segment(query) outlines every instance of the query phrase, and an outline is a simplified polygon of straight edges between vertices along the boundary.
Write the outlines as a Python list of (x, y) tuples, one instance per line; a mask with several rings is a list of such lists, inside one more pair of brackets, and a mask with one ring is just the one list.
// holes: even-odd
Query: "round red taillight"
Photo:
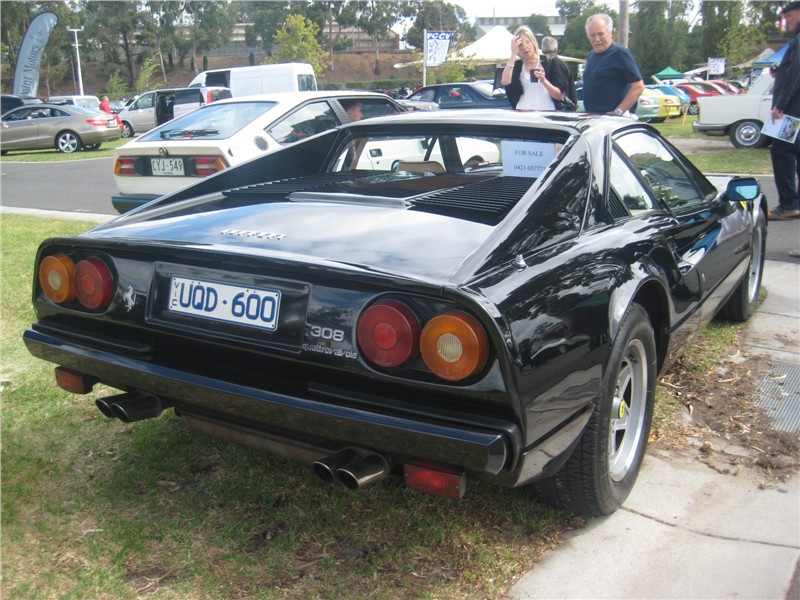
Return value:
[(91, 257), (77, 263), (74, 274), (75, 288), (79, 302), (85, 307), (93, 310), (106, 308), (112, 300), (114, 288), (114, 281), (112, 273), (103, 260), (97, 257)]
[(403, 303), (393, 300), (378, 302), (363, 312), (357, 323), (357, 339), (359, 347), (368, 360), (381, 367), (395, 367), (403, 364), (416, 355), (419, 345), (420, 324), (414, 313)]
[(484, 366), (488, 357), (488, 340), (485, 332), (477, 320), (465, 312), (454, 310), (436, 316), (425, 325), (421, 334), (420, 349), (424, 361), (430, 370), (439, 377), (451, 381), (462, 380), (474, 374)]
[(41, 262), (38, 271), (39, 282), (45, 295), (52, 301), (59, 304), (66, 302), (75, 298), (76, 293), (73, 276), (75, 268), (74, 262), (66, 255), (61, 253), (45, 257)]

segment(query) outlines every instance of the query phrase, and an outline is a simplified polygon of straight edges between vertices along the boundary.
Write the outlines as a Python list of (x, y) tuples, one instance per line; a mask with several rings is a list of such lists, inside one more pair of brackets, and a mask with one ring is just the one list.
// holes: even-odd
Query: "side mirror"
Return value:
[(760, 187), (758, 181), (752, 177), (741, 177), (732, 179), (727, 186), (725, 194), (726, 198), (730, 201), (750, 201), (756, 199), (760, 193)]

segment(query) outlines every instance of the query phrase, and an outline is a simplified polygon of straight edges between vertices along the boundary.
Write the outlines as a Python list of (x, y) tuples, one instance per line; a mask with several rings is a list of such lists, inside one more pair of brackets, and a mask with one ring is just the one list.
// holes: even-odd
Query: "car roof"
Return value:
[(314, 91), (292, 92), (281, 92), (240, 96), (232, 98), (214, 101), (214, 105), (242, 102), (267, 101), (273, 102), (298, 104), (305, 101), (314, 99), (359, 98), (391, 98), (385, 94), (359, 90), (337, 90), (333, 91)]

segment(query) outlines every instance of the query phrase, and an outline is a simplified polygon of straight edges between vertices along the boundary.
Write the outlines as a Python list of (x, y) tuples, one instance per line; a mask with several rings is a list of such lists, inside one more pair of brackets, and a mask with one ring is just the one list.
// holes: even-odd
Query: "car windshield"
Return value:
[(444, 174), (489, 175), (535, 179), (541, 175), (561, 150), (564, 141), (551, 139), (521, 139), (506, 137), (467, 135), (416, 135), (403, 134), (393, 136), (379, 135), (351, 139), (339, 152), (331, 167), (333, 171), (361, 170), (406, 172), (430, 176)]
[(165, 124), (138, 138), (139, 141), (189, 140), (198, 138), (218, 140), (228, 138), (240, 131), (244, 127), (276, 106), (277, 102), (258, 101), (260, 102), (242, 102), (219, 104), (211, 104)]

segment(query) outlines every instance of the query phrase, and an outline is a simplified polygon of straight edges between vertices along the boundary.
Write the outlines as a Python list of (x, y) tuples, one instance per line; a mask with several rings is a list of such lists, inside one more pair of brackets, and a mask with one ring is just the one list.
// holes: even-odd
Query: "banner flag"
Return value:
[(36, 96), (38, 92), (39, 80), (39, 72), (42, 54), (52, 31), (58, 22), (58, 16), (51, 12), (43, 12), (35, 17), (28, 28), (20, 48), (13, 83), (13, 94), (23, 96)]
[(709, 75), (724, 75), (726, 70), (726, 58), (709, 58)]
[(435, 31), (426, 31), (426, 47), (425, 66), (437, 66), (446, 62), (449, 49), (450, 42), (453, 32)]

